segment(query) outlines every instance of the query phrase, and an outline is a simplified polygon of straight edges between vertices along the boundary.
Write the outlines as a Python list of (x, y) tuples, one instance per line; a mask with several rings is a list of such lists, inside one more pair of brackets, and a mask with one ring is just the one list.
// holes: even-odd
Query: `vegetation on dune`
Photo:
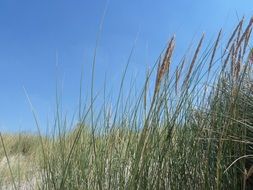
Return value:
[(40, 144), (36, 135), (22, 133), (18, 134), (7, 134), (1, 135), (0, 158), (0, 187), (3, 189), (8, 189), (7, 187), (12, 187), (13, 180), (17, 182), (17, 184), (21, 182), (28, 181), (35, 175), (35, 169), (39, 169), (37, 166), (37, 162), (41, 154), (37, 147), (41, 145)]
[[(226, 43), (223, 43), (223, 35), (221, 30), (213, 43), (203, 50), (204, 34), (200, 39), (191, 57), (184, 56), (173, 72), (170, 68), (176, 41), (174, 36), (170, 40), (166, 49), (156, 64), (157, 71), (154, 89), (151, 98), (149, 85), (153, 72), (148, 72), (143, 88), (134, 102), (130, 96), (124, 97), (122, 90), (124, 79), (123, 77), (119, 95), (114, 109), (108, 111), (106, 99), (99, 112), (95, 112), (93, 107), (96, 100), (92, 92), (90, 105), (82, 107), (82, 96), (80, 100), (79, 120), (77, 127), (71, 132), (67, 131), (68, 125), (66, 118), (62, 118), (58, 108), (55, 121), (55, 133), (48, 138), (31, 136), (18, 141), (8, 140), (7, 136), (2, 138), (6, 151), (0, 149), (0, 157), (9, 157), (14, 153), (28, 156), (41, 154), (41, 159), (35, 159), (38, 167), (33, 171), (39, 174), (36, 185), (37, 189), (195, 189), (253, 189), (253, 153), (252, 144), (253, 134), (252, 130), (253, 122), (253, 80), (252, 75), (253, 53), (249, 44), (252, 30), (253, 18), (251, 18), (248, 24), (244, 24), (244, 18), (240, 21)], [(121, 100), (125, 100), (126, 104), (120, 104)]]

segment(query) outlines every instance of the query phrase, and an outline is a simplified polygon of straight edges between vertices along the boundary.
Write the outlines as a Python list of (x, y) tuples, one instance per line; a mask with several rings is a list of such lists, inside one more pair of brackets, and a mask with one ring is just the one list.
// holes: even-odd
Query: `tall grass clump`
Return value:
[[(253, 81), (252, 74), (253, 52), (250, 47), (253, 18), (251, 18), (247, 24), (243, 18), (237, 25), (229, 38), (220, 31), (213, 43), (205, 46), (205, 35), (201, 36), (192, 54), (187, 53), (179, 62), (173, 62), (173, 55), (176, 45), (175, 35), (170, 39), (166, 48), (153, 68), (148, 73), (138, 96), (131, 91), (126, 97), (122, 92), (124, 83), (125, 73), (124, 74), (115, 106), (109, 107), (110, 102), (105, 99), (100, 109), (97, 108), (96, 97), (91, 96), (91, 101), (82, 106), (82, 97), (80, 97), (79, 116), (77, 124), (69, 123), (66, 118), (62, 117), (61, 110), (57, 109), (55, 124), (55, 132), (46, 140), (40, 139), (40, 145), (43, 156), (37, 171), (40, 175), (37, 185), (38, 189), (194, 189), (253, 189), (253, 151), (252, 147), (253, 135), (252, 129), (253, 123)], [(153, 75), (155, 75), (154, 88), (152, 81)], [(70, 131), (66, 130), (72, 126), (76, 126)]]

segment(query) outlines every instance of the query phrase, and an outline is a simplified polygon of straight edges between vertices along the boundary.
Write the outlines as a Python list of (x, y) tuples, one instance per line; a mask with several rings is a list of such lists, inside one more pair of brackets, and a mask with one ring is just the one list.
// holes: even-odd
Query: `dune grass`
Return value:
[[(116, 104), (113, 108), (108, 109), (106, 99), (100, 110), (94, 108), (95, 98), (91, 92), (91, 102), (82, 107), (82, 97), (80, 101), (79, 120), (72, 131), (65, 130), (73, 123), (61, 117), (61, 110), (57, 109), (55, 124), (55, 133), (46, 138), (41, 136), (20, 138), (14, 142), (10, 136), (4, 136), (1, 144), (5, 143), (6, 151), (0, 149), (0, 157), (9, 157), (13, 155), (24, 155), (28, 157), (34, 156), (37, 167), (33, 168), (38, 177), (35, 188), (40, 189), (191, 189), (253, 189), (253, 156), (252, 143), (253, 135), (252, 131), (253, 121), (253, 81), (252, 74), (253, 53), (250, 46), (250, 38), (252, 29), (253, 17), (246, 25), (244, 18), (240, 21), (226, 43), (223, 42), (224, 34), (220, 30), (214, 43), (204, 48), (204, 34), (199, 40), (192, 55), (184, 56), (179, 63), (173, 63), (173, 54), (176, 42), (175, 36), (171, 38), (167, 47), (154, 67), (148, 74), (138, 95), (134, 94), (125, 97), (121, 90), (124, 82), (124, 75)], [(154, 88), (150, 87), (151, 79), (155, 73)], [(12, 167), (8, 168), (14, 173)], [(172, 64), (176, 69), (172, 70)], [(122, 99), (125, 103), (121, 104)]]
[(33, 135), (24, 133), (19, 134), (7, 134), (1, 135), (0, 158), (0, 187), (3, 189), (9, 189), (6, 187), (15, 188), (20, 187), (19, 183), (28, 181), (34, 177), (36, 169), (40, 169), (37, 166), (41, 152), (37, 150), (40, 145), (37, 135)]

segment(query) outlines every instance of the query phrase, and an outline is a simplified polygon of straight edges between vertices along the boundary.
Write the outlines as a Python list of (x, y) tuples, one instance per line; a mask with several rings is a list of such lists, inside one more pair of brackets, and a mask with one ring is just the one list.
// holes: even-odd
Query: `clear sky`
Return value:
[[(85, 89), (89, 89), (92, 59), (96, 42), (96, 38), (106, 2), (105, 0), (42, 0), (0, 0), (0, 130), (12, 132), (21, 130), (30, 131), (36, 131), (31, 111), (24, 92), (23, 87), (27, 90), (32, 102), (38, 113), (42, 127), (46, 122), (47, 117), (52, 118), (55, 106), (55, 95), (57, 78), (61, 81), (63, 88), (63, 103), (67, 112), (72, 113), (77, 108), (81, 71), (83, 67)], [(130, 75), (142, 77), (148, 65), (152, 66), (170, 37), (175, 34), (177, 43), (175, 57), (182, 55), (193, 39), (198, 39), (203, 31), (207, 36), (207, 41), (213, 39), (222, 26), (226, 32), (231, 33), (230, 29), (236, 24), (238, 19), (245, 15), (247, 19), (253, 15), (253, 0), (247, 0), (128, 0), (110, 0), (107, 7), (103, 28), (99, 42), (96, 67), (95, 86), (96, 92), (103, 88), (104, 79), (107, 74), (108, 85), (112, 85), (116, 90), (122, 71), (125, 66), (132, 47), (136, 38), (137, 40), (133, 57), (129, 69)]]

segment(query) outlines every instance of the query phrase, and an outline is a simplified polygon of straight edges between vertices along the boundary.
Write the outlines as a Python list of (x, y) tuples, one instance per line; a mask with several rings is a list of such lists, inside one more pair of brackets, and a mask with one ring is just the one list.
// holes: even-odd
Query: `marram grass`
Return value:
[[(2, 178), (1, 185), (6, 183), (13, 184), (7, 187), (17, 189), (24, 186), (24, 179), (20, 176), (26, 176), (26, 171), (19, 175), (13, 166), (12, 157), (20, 155), (33, 160), (37, 167), (25, 166), (31, 169), (34, 175), (27, 176), (32, 186), (25, 186), (34, 189), (145, 189), (190, 189), (194, 190), (223, 189), (253, 189), (253, 127), (253, 81), (252, 74), (253, 54), (250, 45), (253, 17), (245, 25), (245, 19), (241, 20), (225, 44), (223, 38), (227, 37), (220, 30), (215, 41), (204, 49), (205, 39), (204, 35), (200, 38), (191, 57), (183, 57), (179, 63), (173, 63), (173, 54), (176, 43), (176, 38), (172, 37), (157, 64), (156, 71), (148, 71), (142, 90), (133, 100), (129, 94), (124, 104), (117, 103), (114, 108), (107, 107), (106, 99), (100, 110), (94, 111), (94, 104), (96, 97), (91, 96), (91, 103), (86, 102), (86, 107), (82, 108), (80, 100), (79, 120), (72, 131), (66, 130), (69, 124), (66, 119), (60, 117), (61, 110), (57, 109), (57, 116), (55, 120), (56, 132), (48, 137), (30, 137), (26, 140), (14, 136), (11, 143), (8, 136), (1, 134), (2, 144), (0, 151), (2, 159), (6, 158), (5, 172), (8, 179)], [(149, 86), (152, 74), (156, 74), (155, 86), (152, 90)], [(118, 100), (125, 99), (120, 91)], [(20, 167), (20, 171), (25, 171), (24, 167)]]

